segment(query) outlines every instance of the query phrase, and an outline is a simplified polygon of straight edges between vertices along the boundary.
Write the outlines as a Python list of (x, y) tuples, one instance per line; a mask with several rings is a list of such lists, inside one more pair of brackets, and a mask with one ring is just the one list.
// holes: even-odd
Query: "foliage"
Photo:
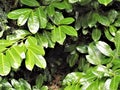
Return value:
[[(61, 89), (68, 90), (74, 90), (72, 89), (79, 90), (119, 90), (120, 77), (119, 73), (120, 65), (119, 59), (120, 60), (120, 29), (119, 31), (120, 23), (119, 25), (120, 17), (120, 10), (119, 8), (120, 0), (42, 0), (19, 0), (21, 1), (15, 0), (19, 7), (15, 8), (8, 13), (6, 18), (3, 10), (0, 10), (0, 16), (2, 17), (0, 20), (0, 29), (1, 27), (0, 36), (0, 67), (1, 65), (0, 71), (0, 75), (3, 76), (9, 75), (11, 71), (18, 71), (24, 62), (26, 68), (31, 71), (33, 70), (35, 66), (44, 69), (52, 62), (45, 60), (47, 51), (49, 48), (56, 48), (55, 46), (59, 44), (65, 47), (63, 51), (69, 53), (66, 59), (68, 65), (72, 72), (67, 75), (63, 81), (63, 88)], [(10, 83), (6, 81), (2, 80), (1, 81), (0, 87), (4, 86), (13, 89), (17, 89), (16, 84), (22, 87), (28, 88), (28, 90), (31, 90), (31, 87), (25, 80), (21, 79), (18, 80), (12, 79)], [(46, 90), (48, 89), (42, 85), (44, 81), (41, 75), (35, 81), (41, 85), (36, 84), (35, 88), (32, 87), (33, 90), (41, 89), (42, 88)], [(14, 22), (14, 25), (18, 28), (12, 28), (7, 22), (7, 18), (8, 16), (8, 21)], [(26, 86), (23, 85), (24, 82)], [(54, 62), (52, 58), (53, 63)], [(6, 85), (7, 82), (7, 86)]]

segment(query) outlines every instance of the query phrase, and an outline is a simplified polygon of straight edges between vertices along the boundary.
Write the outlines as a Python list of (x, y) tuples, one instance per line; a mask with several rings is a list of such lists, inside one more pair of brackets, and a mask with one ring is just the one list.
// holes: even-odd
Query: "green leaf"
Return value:
[(96, 46), (102, 54), (103, 54), (107, 56), (112, 56), (113, 55), (113, 51), (112, 50), (108, 44), (102, 41), (98, 41), (96, 44)]
[(103, 90), (110, 90), (111, 79), (107, 79), (104, 84)]
[(57, 42), (62, 45), (66, 37), (65, 33), (63, 33), (60, 27), (57, 28), (56, 26), (53, 31), (52, 29), (52, 40), (53, 42)]
[(55, 44), (51, 39), (51, 33), (50, 32), (44, 31), (43, 36), (46, 37), (46, 38), (48, 42), (48, 46), (52, 48), (54, 48)]
[(76, 47), (77, 51), (79, 51), (81, 53), (87, 53), (87, 46), (85, 45), (80, 45)]
[(38, 32), (35, 36), (37, 40), (38, 44), (39, 45), (40, 45), (47, 48), (48, 46), (48, 42), (45, 36), (42, 35), (44, 34), (38, 34)]
[(34, 53), (35, 61), (36, 66), (37, 66), (44, 69), (46, 68), (46, 62), (43, 56), (39, 55), (35, 55)]
[(33, 45), (37, 45), (37, 39), (35, 37), (31, 36), (27, 37), (27, 40), (25, 41), (25, 45), (28, 46)]
[(86, 55), (86, 58), (89, 63), (96, 65), (100, 65), (101, 63), (101, 57), (102, 59), (101, 54), (99, 51), (92, 42), (88, 47), (88, 51), (89, 55)]
[(14, 41), (16, 41), (20, 39), (23, 39), (25, 36), (30, 35), (30, 32), (26, 30), (19, 29), (17, 30), (16, 30), (12, 33), (14, 34), (8, 35), (7, 36), (7, 40)]
[(62, 13), (60, 12), (55, 12), (54, 16), (50, 18), (54, 24), (59, 25), (60, 20), (64, 19), (64, 17)]
[(65, 18), (61, 20), (60, 20), (59, 24), (70, 24), (74, 22), (74, 19), (72, 17), (68, 17), (66, 18)]
[(95, 28), (92, 32), (92, 38), (95, 42), (99, 40), (101, 36), (101, 31), (100, 30), (96, 28), (96, 30)]
[(39, 2), (36, 0), (20, 0), (22, 4), (33, 7), (35, 7), (39, 6)]
[(39, 19), (40, 27), (41, 28), (45, 28), (47, 24), (47, 18), (45, 13), (42, 7), (38, 7), (40, 8), (37, 8), (36, 12)]
[(98, 17), (96, 17), (99, 23), (105, 26), (109, 26), (110, 24), (110, 19), (109, 21), (108, 17), (102, 15), (98, 15)]
[(22, 8), (24, 9), (20, 9), (14, 10), (8, 13), (8, 15), (7, 15), (9, 19), (18, 19), (21, 15), (25, 15), (27, 13), (31, 12), (33, 10), (28, 8)]
[(110, 33), (108, 30), (109, 29), (105, 29), (104, 31), (106, 38), (112, 42), (114, 42), (114, 38)]
[(117, 28), (111, 25), (109, 28), (110, 33), (114, 36), (115, 36), (117, 29)]
[(72, 67), (75, 65), (78, 59), (79, 55), (76, 53), (74, 54), (70, 54), (67, 58), (68, 63), (69, 61), (69, 66)]
[(37, 33), (39, 29), (39, 20), (37, 14), (36, 16), (36, 12), (31, 12), (30, 16), (28, 20), (28, 25), (29, 31), (33, 34)]
[(7, 49), (5, 46), (1, 45), (0, 46), (0, 53)]
[(79, 1), (80, 0), (69, 0), (69, 3), (75, 3)]
[(0, 54), (0, 74), (1, 76), (5, 76), (8, 75), (11, 69), (9, 61), (10, 60), (6, 58), (5, 55), (4, 56), (1, 52)]
[(20, 15), (17, 21), (17, 25), (19, 26), (23, 26), (27, 21), (31, 12), (30, 10), (29, 12), (28, 12), (24, 14)]
[(110, 84), (110, 90), (118, 90), (118, 88), (120, 81), (120, 76), (117, 76), (117, 75), (113, 77)]
[(114, 10), (110, 10), (108, 13), (108, 17), (111, 23), (113, 23), (117, 17), (118, 16), (118, 12), (117, 11), (113, 9)]
[(67, 26), (61, 25), (63, 26), (59, 26), (59, 27), (62, 31), (63, 32), (68, 35), (73, 36), (77, 36), (77, 31), (71, 26)]
[(98, 0), (99, 3), (105, 5), (106, 6), (114, 0)]
[(25, 64), (27, 69), (31, 71), (32, 71), (33, 68), (35, 64), (35, 58), (33, 54), (32, 50), (30, 50), (28, 49), (26, 56)]
[(27, 47), (29, 48), (27, 49), (31, 50), (36, 54), (45, 55), (45, 52), (43, 47), (39, 45), (40, 46), (36, 45), (31, 45)]
[(96, 81), (92, 82), (87, 88), (86, 90), (99, 90), (98, 88), (99, 84), (99, 81), (97, 79)]
[(117, 50), (117, 52), (115, 52), (120, 54), (119, 51), (120, 53), (120, 31), (117, 31), (117, 32), (114, 39), (115, 40), (114, 43)]
[(0, 46), (2, 46), (7, 47), (12, 45), (13, 43), (13, 41), (7, 40), (2, 40), (1, 38), (0, 42)]
[(21, 65), (22, 59), (25, 58), (25, 54), (22, 48), (18, 46), (14, 46), (12, 47), (8, 50), (7, 50), (6, 54), (6, 58), (10, 61), (11, 66), (15, 69), (18, 69)]
[(49, 17), (53, 17), (54, 13), (55, 15), (55, 10), (53, 5), (51, 4), (47, 7), (46, 11), (47, 9), (47, 13)]

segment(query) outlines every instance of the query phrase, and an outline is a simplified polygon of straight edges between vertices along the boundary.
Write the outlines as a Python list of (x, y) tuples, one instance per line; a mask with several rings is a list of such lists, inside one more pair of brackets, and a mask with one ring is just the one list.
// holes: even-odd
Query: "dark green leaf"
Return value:
[(24, 4), (28, 6), (34, 7), (39, 6), (39, 2), (36, 0), (20, 0), (22, 4)]
[(77, 31), (71, 26), (66, 26), (62, 25), (64, 26), (60, 26), (60, 28), (62, 31), (63, 32), (68, 35), (73, 36), (77, 36)]
[(98, 29), (94, 29), (92, 32), (92, 38), (95, 42), (99, 40), (101, 36), (101, 31)]
[(22, 15), (24, 15), (31, 12), (33, 10), (28, 8), (22, 8), (24, 9), (19, 9), (12, 11), (8, 13), (8, 18), (11, 19), (17, 19)]
[(28, 27), (30, 32), (34, 34), (38, 32), (39, 28), (39, 20), (37, 15), (36, 12), (31, 12), (30, 16), (28, 20)]

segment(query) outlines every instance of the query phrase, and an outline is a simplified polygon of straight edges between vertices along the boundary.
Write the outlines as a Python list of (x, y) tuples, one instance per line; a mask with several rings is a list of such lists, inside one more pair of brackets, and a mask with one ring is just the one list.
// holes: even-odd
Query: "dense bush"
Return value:
[[(33, 89), (38, 90), (46, 90), (49, 88), (43, 85), (51, 81), (52, 73), (57, 72), (58, 67), (61, 67), (63, 71), (68, 71), (63, 73), (63, 78), (60, 90), (119, 90), (120, 76), (120, 55), (120, 29), (119, 31), (120, 23), (120, 11), (119, 7), (120, 3), (120, 0), (59, 0), (20, 0), (11, 1), (1, 0), (2, 5), (0, 11), (0, 39), (0, 76), (1, 74), (0, 87), (1, 89), (5, 88), (6, 90), (10, 89), (11, 90), (29, 90)], [(15, 73), (19, 73), (22, 69), (26, 69), (32, 72), (35, 70), (37, 76), (34, 81), (36, 85), (30, 85), (27, 81), (23, 79), (19, 79), (19, 77), (15, 78)], [(42, 73), (39, 75), (37, 74), (37, 70)], [(59, 49), (57, 47), (63, 47)], [(67, 76), (64, 78), (65, 74)], [(55, 50), (53, 54), (53, 50)], [(27, 72), (23, 74), (27, 74)]]

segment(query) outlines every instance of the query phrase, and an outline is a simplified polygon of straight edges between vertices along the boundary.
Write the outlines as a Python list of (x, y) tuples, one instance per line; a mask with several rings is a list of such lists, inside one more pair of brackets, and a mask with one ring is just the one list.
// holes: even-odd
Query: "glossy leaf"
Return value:
[(114, 42), (114, 38), (110, 33), (108, 30), (109, 29), (105, 29), (104, 33), (105, 33), (106, 38), (112, 42)]
[(95, 42), (99, 40), (101, 36), (101, 31), (98, 29), (94, 29), (92, 32), (92, 38)]
[(118, 12), (117, 11), (113, 9), (114, 10), (110, 10), (108, 14), (108, 17), (111, 23), (113, 23), (117, 17), (118, 16)]
[(109, 26), (110, 25), (110, 21), (109, 21), (108, 17), (102, 15), (98, 15), (100, 16), (96, 17), (99, 23), (105, 26)]
[(9, 59), (7, 59), (5, 55), (1, 53), (0, 54), (0, 74), (1, 76), (5, 76), (8, 75), (11, 69)]
[(111, 79), (107, 79), (105, 82), (103, 89), (104, 90), (110, 90)]
[(93, 46), (92, 42), (88, 47), (88, 51), (89, 55), (86, 55), (86, 58), (89, 63), (96, 65), (100, 65), (101, 63), (101, 57), (102, 59), (101, 54), (95, 46), (94, 44)]
[(70, 17), (66, 17), (68, 18), (65, 18), (61, 20), (60, 20), (59, 24), (70, 24), (74, 22), (74, 19)]
[(114, 0), (98, 0), (99, 3), (105, 5), (106, 6)]
[(26, 14), (32, 11), (32, 9), (26, 8), (22, 8), (24, 9), (20, 9), (14, 10), (8, 13), (8, 15), (7, 15), (9, 19), (17, 19), (22, 15)]
[(35, 63), (36, 65), (37, 66), (44, 69), (46, 68), (46, 62), (44, 57), (40, 55), (34, 55), (35, 59)]
[(28, 49), (33, 51), (31, 52), (34, 52), (36, 54), (45, 55), (45, 52), (43, 47), (39, 45), (40, 46), (36, 45), (32, 45), (28, 46)]
[(33, 34), (37, 33), (39, 29), (39, 21), (38, 17), (35, 12), (31, 12), (30, 16), (28, 20), (28, 25), (29, 31)]
[(76, 47), (77, 51), (79, 51), (81, 53), (87, 53), (87, 46), (85, 45), (80, 45)]
[(34, 56), (32, 50), (30, 50), (28, 49), (26, 56), (25, 64), (27, 69), (32, 71), (33, 68), (35, 64), (35, 61)]
[(17, 21), (17, 25), (19, 26), (23, 26), (27, 21), (29, 17), (31, 11), (28, 12), (24, 14), (20, 15)]
[(106, 43), (102, 41), (98, 41), (96, 44), (96, 45), (100, 52), (107, 56), (112, 56), (113, 52), (109, 45)]
[(17, 46), (13, 46), (13, 47), (10, 48), (12, 49), (7, 50), (6, 55), (7, 59), (10, 61), (10, 65), (15, 69), (18, 69), (21, 65), (22, 59), (25, 58), (25, 54), (21, 47)]
[(60, 25), (60, 29), (63, 30), (61, 31), (68, 35), (73, 36), (77, 36), (77, 31), (71, 26), (66, 26), (62, 25), (61, 27)]
[(20, 0), (22, 4), (24, 4), (28, 6), (34, 7), (39, 6), (39, 2), (36, 0)]
[(28, 46), (33, 45), (37, 45), (37, 39), (35, 37), (31, 36), (29, 36), (25, 42), (25, 45)]
[(117, 29), (117, 28), (111, 25), (109, 28), (110, 33), (114, 36), (115, 36)]
[(51, 33), (44, 31), (43, 36), (45, 36), (48, 42), (48, 46), (52, 48), (54, 48), (55, 44), (51, 39)]
[(80, 0), (69, 0), (69, 3), (75, 3), (79, 1)]
[(66, 37), (65, 33), (63, 33), (60, 27), (57, 28), (56, 26), (53, 31), (52, 29), (52, 40), (53, 42), (57, 42), (62, 45)]
[(48, 42), (45, 36), (42, 35), (44, 34), (39, 34), (37, 33), (35, 37), (36, 37), (38, 44), (39, 45), (40, 45), (46, 48), (48, 47)]
[(39, 20), (40, 28), (45, 28), (47, 24), (47, 18), (45, 13), (42, 7), (38, 7), (40, 8), (37, 8), (36, 12)]
[(2, 46), (7, 47), (12, 45), (13, 43), (13, 41), (7, 40), (2, 40), (1, 38), (0, 42), (0, 46)]

